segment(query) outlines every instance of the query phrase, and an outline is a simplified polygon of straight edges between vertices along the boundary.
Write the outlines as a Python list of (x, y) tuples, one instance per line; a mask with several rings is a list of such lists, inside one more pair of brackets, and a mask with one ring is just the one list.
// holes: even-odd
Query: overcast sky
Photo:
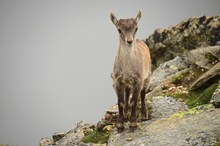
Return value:
[(68, 0), (37, 0), (33, 1), (27, 0), (0, 0), (0, 143), (11, 144), (9, 145), (32, 146), (37, 145), (41, 137), (50, 136), (55, 132), (60, 131), (68, 131), (78, 122), (83, 119), (87, 122), (95, 123), (101, 119), (104, 114), (105, 109), (116, 103), (117, 99), (112, 88), (112, 82), (110, 75), (118, 44), (118, 35), (115, 27), (109, 19), (109, 12), (113, 11), (118, 18), (126, 18), (136, 16), (138, 10), (142, 9), (143, 13), (138, 30), (137, 37), (143, 40), (157, 28), (165, 28), (176, 24), (180, 21), (192, 16), (213, 15), (218, 15), (220, 12), (220, 0), (161, 0), (123, 1), (113, 0), (109, 1), (89, 0), (72, 1)]

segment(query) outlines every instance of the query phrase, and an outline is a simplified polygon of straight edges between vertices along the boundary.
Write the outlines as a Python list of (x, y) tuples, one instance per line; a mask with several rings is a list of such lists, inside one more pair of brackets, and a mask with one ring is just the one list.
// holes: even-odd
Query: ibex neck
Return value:
[(124, 56), (128, 57), (133, 54), (134, 54), (136, 45), (136, 41), (135, 39), (130, 47), (127, 43), (125, 43), (120, 40), (118, 53), (123, 56), (126, 57)]

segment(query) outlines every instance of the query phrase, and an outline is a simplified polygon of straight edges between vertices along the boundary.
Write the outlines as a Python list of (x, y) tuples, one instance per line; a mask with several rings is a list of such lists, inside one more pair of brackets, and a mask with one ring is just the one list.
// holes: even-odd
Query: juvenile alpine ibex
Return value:
[[(131, 107), (130, 126), (130, 132), (134, 132), (137, 126), (137, 117), (136, 113), (137, 109), (137, 100), (140, 95), (141, 99), (141, 108), (142, 120), (148, 120), (148, 114), (145, 103), (145, 95), (148, 89), (148, 86), (151, 74), (151, 60), (150, 53), (149, 49), (145, 43), (137, 39), (135, 39), (135, 35), (138, 29), (137, 25), (140, 19), (142, 14), (140, 10), (135, 18), (117, 20), (116, 16), (111, 12), (109, 17), (118, 30), (119, 34), (119, 46), (117, 54), (114, 62), (113, 69), (112, 77), (113, 81), (113, 86), (117, 95), (118, 99), (119, 114), (118, 121), (116, 125), (119, 133), (124, 130), (124, 121), (128, 118), (127, 115), (129, 107), (129, 102)], [(129, 101), (130, 94), (132, 99)]]

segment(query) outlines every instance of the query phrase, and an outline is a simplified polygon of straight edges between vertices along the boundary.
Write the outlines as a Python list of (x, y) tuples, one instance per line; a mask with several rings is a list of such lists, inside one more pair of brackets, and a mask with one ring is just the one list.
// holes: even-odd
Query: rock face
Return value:
[(149, 46), (151, 53), (153, 64), (154, 69), (164, 62), (170, 60), (179, 55), (183, 55), (186, 51), (187, 50), (192, 50), (196, 48), (210, 46), (214, 46), (219, 44), (220, 38), (220, 15), (213, 17), (206, 16), (198, 17), (194, 17), (183, 21), (178, 24), (177, 25), (167, 29), (158, 29), (151, 35), (145, 40), (146, 44)]

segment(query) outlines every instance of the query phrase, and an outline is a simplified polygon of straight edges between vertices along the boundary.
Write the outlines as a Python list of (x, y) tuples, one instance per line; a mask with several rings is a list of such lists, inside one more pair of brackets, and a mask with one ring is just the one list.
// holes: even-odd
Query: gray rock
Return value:
[(187, 105), (183, 102), (176, 101), (175, 99), (171, 97), (157, 96), (158, 97), (153, 97), (152, 102), (152, 110), (153, 108), (152, 114), (152, 118), (165, 118), (170, 116), (176, 112), (180, 111), (184, 111), (188, 110), (188, 109)]
[(160, 65), (153, 73), (150, 80), (150, 87), (151, 91), (153, 89), (160, 84), (161, 84), (167, 81), (172, 79), (175, 75), (180, 73), (180, 72), (185, 70), (189, 65), (189, 64), (186, 58), (185, 57), (181, 57), (177, 56), (177, 57)]
[(220, 46), (207, 46), (209, 47), (205, 47), (192, 50), (191, 51), (187, 53), (187, 57), (189, 61), (195, 64), (201, 68), (208, 69), (212, 68), (215, 63), (219, 61), (220, 57)]
[[(206, 72), (201, 76), (192, 84), (190, 88), (193, 90), (194, 90), (200, 87), (210, 80), (210, 79), (220, 75), (220, 62), (218, 63), (211, 68), (211, 69)], [(217, 83), (217, 80), (216, 81)]]
[(217, 108), (220, 108), (220, 83), (219, 83), (218, 87), (213, 94), (211, 99), (211, 103)]

